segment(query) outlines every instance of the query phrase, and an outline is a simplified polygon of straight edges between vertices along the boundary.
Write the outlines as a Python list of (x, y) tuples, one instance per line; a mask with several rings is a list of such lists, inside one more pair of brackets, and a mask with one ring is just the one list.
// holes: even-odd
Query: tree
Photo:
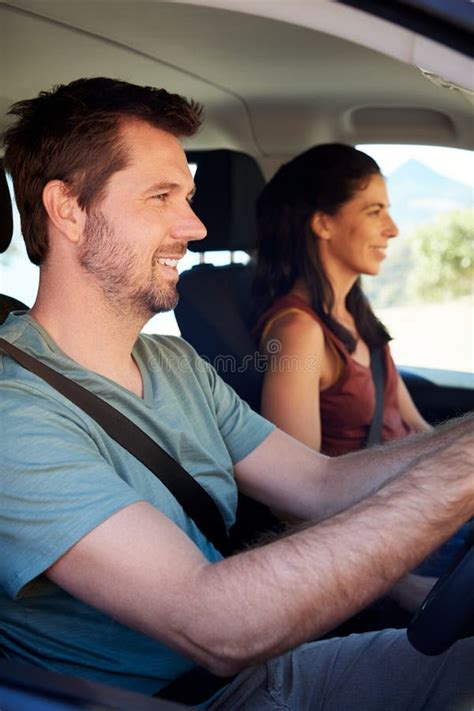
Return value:
[(459, 209), (446, 213), (416, 229), (413, 234), (413, 256), (415, 267), (412, 273), (409, 286), (410, 292), (424, 300), (439, 300), (473, 294), (474, 285), (474, 214), (472, 209), (467, 209)]

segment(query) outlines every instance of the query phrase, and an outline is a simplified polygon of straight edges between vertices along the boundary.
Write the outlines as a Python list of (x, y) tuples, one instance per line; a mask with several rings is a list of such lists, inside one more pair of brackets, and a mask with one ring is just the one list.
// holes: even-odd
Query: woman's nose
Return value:
[(399, 230), (396, 224), (390, 215), (388, 215), (387, 218), (386, 232), (389, 238), (393, 238), (397, 236), (399, 234)]

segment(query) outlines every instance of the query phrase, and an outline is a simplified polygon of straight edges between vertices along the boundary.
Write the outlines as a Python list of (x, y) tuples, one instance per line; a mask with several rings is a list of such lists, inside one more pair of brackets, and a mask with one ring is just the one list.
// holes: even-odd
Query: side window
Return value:
[(13, 187), (9, 176), (7, 174), (7, 180), (12, 198), (14, 227), (12, 242), (6, 252), (0, 257), (0, 287), (2, 292), (19, 300), (29, 306), (33, 306), (37, 291), (39, 279), (39, 269), (29, 261), (21, 231), (20, 220), (13, 194)]
[[(364, 277), (364, 287), (377, 314), (388, 328), (393, 338), (391, 346), (396, 364), (423, 372), (426, 368), (473, 375), (474, 365), (474, 218), (473, 212), (474, 176), (472, 154), (467, 151), (430, 146), (367, 145), (359, 147), (375, 159), (386, 177), (392, 216), (399, 228), (399, 236), (390, 242), (387, 258), (378, 277)], [(464, 375), (457, 378), (452, 372), (452, 384), (468, 383)]]

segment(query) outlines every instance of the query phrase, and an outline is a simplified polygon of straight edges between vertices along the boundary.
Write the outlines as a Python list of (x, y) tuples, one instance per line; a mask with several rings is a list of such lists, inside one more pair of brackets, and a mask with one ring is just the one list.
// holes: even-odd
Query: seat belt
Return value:
[[(82, 386), (52, 369), (4, 339), (0, 338), (0, 348), (23, 367), (38, 376), (81, 409), (96, 422), (108, 435), (140, 461), (165, 485), (181, 505), (186, 514), (191, 518), (202, 532), (224, 556), (231, 552), (228, 535), (223, 519), (215, 502), (211, 497), (179, 463), (135, 424), (115, 408)], [(197, 666), (168, 684), (155, 695), (156, 697), (194, 705), (205, 701), (231, 682), (234, 677), (226, 678), (216, 676), (204, 668)]]
[(377, 444), (381, 443), (382, 439), (383, 412), (384, 406), (384, 391), (386, 375), (385, 370), (385, 362), (383, 349), (379, 347), (370, 351), (370, 366), (375, 392), (375, 405), (373, 418), (370, 426), (365, 444), (365, 447), (368, 448)]
[(178, 501), (186, 513), (221, 554), (225, 556), (231, 553), (228, 534), (224, 521), (216, 503), (203, 487), (171, 456), (158, 444), (128, 418), (105, 401), (74, 381), (66, 377), (2, 338), (0, 338), (0, 346), (6, 353), (23, 367), (39, 377), (85, 412), (90, 417), (113, 439), (149, 469), (168, 489)]

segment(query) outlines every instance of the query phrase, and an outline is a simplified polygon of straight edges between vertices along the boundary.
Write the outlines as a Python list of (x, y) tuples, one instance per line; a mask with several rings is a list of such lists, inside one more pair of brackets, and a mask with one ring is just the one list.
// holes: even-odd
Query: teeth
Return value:
[(179, 259), (159, 258), (158, 261), (161, 264), (171, 267), (176, 267), (178, 263)]

